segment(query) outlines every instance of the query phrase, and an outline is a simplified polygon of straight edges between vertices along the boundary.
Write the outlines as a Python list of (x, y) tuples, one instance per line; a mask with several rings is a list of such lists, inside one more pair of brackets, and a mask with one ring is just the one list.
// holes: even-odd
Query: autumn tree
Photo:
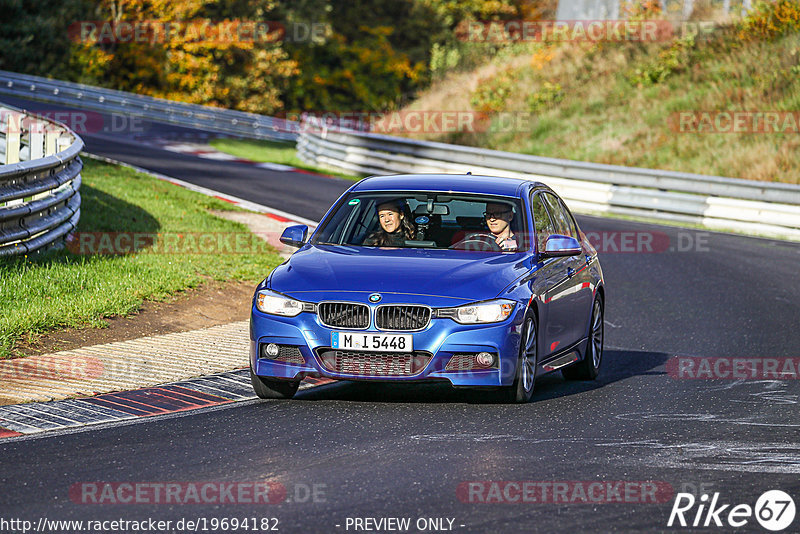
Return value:
[[(181, 101), (270, 114), (286, 111), (317, 111), (330, 110), (381, 111), (401, 107), (427, 86), (436, 72), (468, 67), (493, 56), (497, 46), (459, 41), (455, 29), (464, 20), (491, 20), (539, 16), (547, 2), (531, 0), (165, 0), (0, 0), (0, 68), (60, 78)], [(325, 28), (322, 33), (308, 32), (310, 26)], [(297, 28), (306, 28), (298, 40)], [(263, 31), (253, 33), (254, 24)]]
[[(297, 65), (283, 49), (278, 25), (266, 25), (276, 5), (272, 0), (260, 0), (256, 2), (187, 0), (180, 2), (164, 0), (101, 0), (93, 9), (97, 29), (86, 38), (77, 39), (72, 61), (76, 69), (97, 78), (98, 82), (111, 87), (159, 97), (269, 114), (280, 111), (283, 106), (282, 98), (291, 78), (297, 74)], [(144, 31), (139, 34), (122, 31), (126, 23)]]

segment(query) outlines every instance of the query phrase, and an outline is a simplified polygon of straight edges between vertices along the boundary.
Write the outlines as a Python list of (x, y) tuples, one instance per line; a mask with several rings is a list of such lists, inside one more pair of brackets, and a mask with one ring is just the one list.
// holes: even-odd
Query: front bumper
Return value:
[[(315, 313), (304, 312), (293, 318), (287, 318), (264, 314), (253, 307), (250, 325), (250, 365), (258, 376), (298, 380), (308, 375), (349, 380), (374, 380), (400, 382), (447, 380), (454, 386), (491, 387), (511, 385), (514, 379), (519, 351), (521, 325), (524, 311), (518, 304), (511, 316), (503, 322), (480, 325), (462, 325), (449, 318), (432, 318), (426, 329), (415, 332), (391, 332), (372, 330), (360, 330), (351, 332), (371, 334), (402, 333), (413, 335), (413, 350), (430, 353), (432, 357), (422, 371), (410, 376), (355, 374), (348, 374), (333, 371), (323, 365), (319, 356), (319, 351), (330, 347), (332, 331), (348, 331), (343, 329), (334, 329), (321, 325)], [(493, 368), (467, 370), (445, 369), (452, 356), (479, 352), (489, 352), (497, 355), (497, 363)], [(260, 347), (269, 343), (297, 347), (306, 362), (302, 364), (286, 363), (259, 357)]]

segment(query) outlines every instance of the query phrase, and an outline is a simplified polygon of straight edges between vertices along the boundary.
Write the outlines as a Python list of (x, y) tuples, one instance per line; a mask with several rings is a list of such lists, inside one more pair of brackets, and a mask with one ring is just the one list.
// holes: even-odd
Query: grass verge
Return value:
[[(208, 210), (231, 210), (232, 206), (225, 202), (193, 192), (128, 169), (86, 159), (83, 172), (81, 217), (76, 240), (67, 249), (48, 252), (34, 259), (20, 258), (0, 262), (0, 359), (14, 356), (14, 343), (25, 336), (31, 339), (46, 331), (66, 327), (106, 327), (105, 317), (128, 315), (137, 310), (145, 299), (162, 300), (174, 293), (195, 287), (207, 280), (242, 280), (258, 282), (283, 260), (273, 250), (243, 225), (211, 215)], [(82, 250), (108, 252), (100, 233), (106, 233), (113, 238), (105, 243), (111, 248), (115, 236), (128, 232), (154, 239), (150, 245), (128, 254), (84, 254), (79, 248), (80, 236), (91, 236), (93, 245)], [(200, 246), (202, 236), (211, 236), (217, 245)]]
[(220, 151), (237, 157), (259, 162), (282, 164), (310, 171), (352, 180), (360, 179), (363, 175), (355, 175), (338, 172), (310, 165), (304, 162), (297, 157), (294, 143), (289, 143), (270, 141), (222, 138), (211, 139), (210, 145)]

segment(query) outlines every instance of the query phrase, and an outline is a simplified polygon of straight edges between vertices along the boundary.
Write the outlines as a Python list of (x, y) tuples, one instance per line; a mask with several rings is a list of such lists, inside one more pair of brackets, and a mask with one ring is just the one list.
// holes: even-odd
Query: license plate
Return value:
[(331, 337), (331, 347), (335, 349), (362, 351), (397, 352), (413, 352), (412, 344), (413, 336), (410, 334), (382, 334), (360, 333), (332, 332)]

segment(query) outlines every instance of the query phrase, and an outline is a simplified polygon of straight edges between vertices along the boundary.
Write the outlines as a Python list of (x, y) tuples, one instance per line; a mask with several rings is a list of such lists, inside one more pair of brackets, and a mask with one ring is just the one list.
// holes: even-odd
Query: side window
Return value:
[(352, 244), (361, 244), (370, 233), (378, 228), (379, 224), (374, 200), (370, 200), (360, 204), (354, 211), (354, 216), (352, 221), (348, 221), (347, 227), (353, 227), (350, 233), (350, 237), (344, 242)]
[(570, 236), (573, 237), (579, 241), (581, 240), (576, 223), (574, 217), (566, 206), (562, 199), (559, 199), (559, 203), (561, 207), (567, 221), (568, 225), (570, 229)]
[(337, 220), (335, 228), (330, 237), (329, 241), (334, 243), (345, 244), (360, 244), (368, 234), (372, 228), (377, 227), (378, 223), (373, 200), (365, 199), (362, 202), (360, 198), (356, 204), (350, 204), (351, 208), (349, 210), (342, 207), (339, 211), (341, 214), (341, 219)]
[(572, 227), (569, 217), (560, 204), (557, 198), (550, 194), (546, 193), (542, 195), (553, 220), (555, 229), (555, 233), (562, 235), (569, 236), (577, 238)]
[(556, 233), (552, 222), (548, 214), (542, 199), (543, 195), (535, 194), (531, 199), (531, 205), (534, 218), (534, 222), (537, 242), (537, 250), (541, 251), (544, 250), (545, 242), (549, 235)]

